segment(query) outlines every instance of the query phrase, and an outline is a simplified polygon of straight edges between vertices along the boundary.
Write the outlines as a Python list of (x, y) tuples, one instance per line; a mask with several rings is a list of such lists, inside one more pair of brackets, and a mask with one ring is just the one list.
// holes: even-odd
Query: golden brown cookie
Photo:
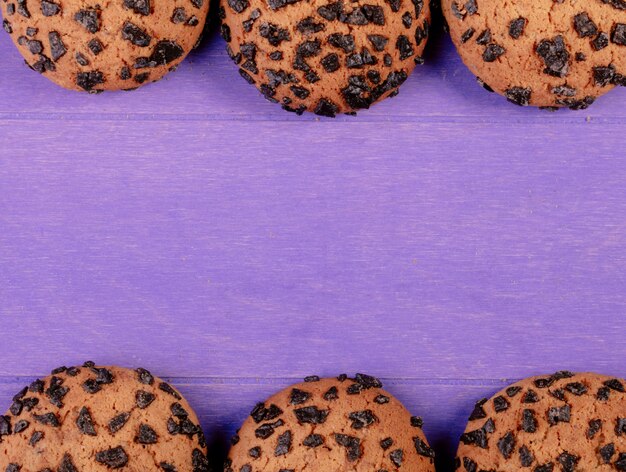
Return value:
[(145, 369), (130, 370), (117, 367), (98, 367), (89, 362), (80, 367), (54, 369), (50, 377), (35, 381), (16, 395), (6, 416), (0, 416), (0, 471), (17, 472), (57, 471), (62, 472), (104, 472), (111, 469), (122, 469), (126, 471), (208, 472), (205, 440), (196, 415), (177, 390), (165, 382), (153, 376)]
[(472, 472), (490, 471), (509, 472), (517, 471), (542, 472), (605, 472), (626, 471), (626, 391), (624, 380), (591, 373), (574, 374), (570, 372), (562, 371), (546, 377), (535, 377), (523, 380), (504, 389), (489, 400), (483, 399), (477, 403), (471, 415), (457, 454), (457, 466), (461, 471)]
[(135, 88), (145, 83), (156, 81), (175, 68), (198, 42), (204, 27), (210, 0), (179, 0), (165, 1), (141, 0), (0, 0), (2, 10), (4, 31), (8, 32), (29, 66), (54, 82), (68, 89), (92, 92)]
[(334, 116), (338, 113), (352, 113), (396, 93), (416, 65), (423, 63), (422, 54), (428, 38), (430, 18), (429, 1), (423, 0), (223, 0), (220, 12), (222, 19), (222, 35), (228, 44), (228, 51), (244, 79), (257, 87), (268, 100), (281, 104), (284, 109), (300, 114), (307, 110), (325, 116)]
[(568, 107), (574, 109), (585, 109), (598, 97), (615, 87), (626, 83), (626, 0), (516, 0), (505, 2), (494, 0), (443, 0), (442, 5), (452, 39), (466, 65), (485, 87), (502, 95), (515, 104), (545, 107)]
[(356, 471), (371, 472), (393, 471), (434, 472), (434, 453), (427, 443), (420, 418), (412, 417), (399, 401), (383, 390), (380, 380), (358, 373), (354, 380), (343, 375), (335, 379), (306, 378), (305, 382), (288, 388), (256, 406), (236, 436), (225, 467), (225, 472), (279, 472), (313, 470), (328, 472)]

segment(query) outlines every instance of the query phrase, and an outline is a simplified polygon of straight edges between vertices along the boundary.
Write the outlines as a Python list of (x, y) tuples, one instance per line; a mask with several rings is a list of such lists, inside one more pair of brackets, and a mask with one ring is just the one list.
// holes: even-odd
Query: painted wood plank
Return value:
[[(35, 117), (60, 120), (78, 117), (83, 120), (106, 119), (126, 119), (130, 116), (145, 119), (195, 120), (219, 119), (225, 117), (232, 120), (260, 120), (310, 122), (320, 119), (314, 115), (297, 117), (264, 100), (256, 90), (239, 77), (237, 69), (227, 56), (224, 43), (214, 28), (202, 44), (177, 71), (159, 83), (148, 86), (134, 92), (109, 93), (96, 96), (65, 91), (43, 79), (27, 68), (6, 34), (0, 34), (0, 55), (2, 62), (0, 73), (0, 90), (4, 91), (0, 100), (0, 118)], [(428, 49), (426, 65), (418, 68), (402, 88), (400, 96), (375, 106), (357, 117), (339, 117), (335, 123), (390, 120), (415, 121), (441, 120), (450, 121), (468, 121), (527, 122), (542, 123), (551, 127), (594, 120), (602, 122), (624, 122), (625, 114), (626, 90), (616, 90), (601, 99), (590, 110), (579, 112), (561, 111), (557, 113), (513, 106), (500, 97), (483, 90), (461, 62), (448, 37), (435, 27), (435, 34)]]
[(622, 126), (589, 123), (547, 133), (543, 125), (475, 124), (470, 133), (463, 123), (344, 123), (339, 133), (334, 123), (283, 123), (279, 134), (271, 122), (238, 123), (239, 139), (216, 139), (228, 135), (232, 122), (150, 122), (134, 128), (123, 122), (55, 121), (0, 121), (0, 183), (0, 289), (2, 329), (14, 341), (0, 344), (0, 375), (33, 374), (48, 370), (51, 362), (78, 362), (97, 355), (100, 362), (147, 364), (166, 375), (234, 377), (302, 377), (308, 373), (364, 370), (389, 378), (438, 379), (517, 377), (564, 368), (624, 374), (626, 285), (626, 169), (614, 150), (621, 147)]

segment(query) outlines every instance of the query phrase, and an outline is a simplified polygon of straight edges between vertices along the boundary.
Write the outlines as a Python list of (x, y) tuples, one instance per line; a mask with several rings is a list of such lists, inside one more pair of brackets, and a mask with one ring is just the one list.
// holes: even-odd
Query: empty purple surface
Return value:
[(142, 365), (180, 385), (200, 414), (215, 457), (225, 454), (225, 441), (256, 401), (306, 375), (364, 371), (384, 378), (388, 388), (426, 421), (426, 431), (442, 458), (439, 471), (451, 471), (451, 457), (473, 402), (505, 385), (508, 380), (564, 368), (626, 376), (626, 165), (623, 147), (626, 93), (616, 89), (587, 111), (550, 113), (515, 107), (477, 87), (444, 37), (436, 37), (427, 63), (410, 78), (399, 96), (357, 116), (332, 120), (293, 116), (266, 102), (239, 77), (214, 33), (174, 75), (136, 92), (92, 96), (62, 91), (25, 68), (6, 35), (0, 34), (0, 401), (5, 406), (22, 384), (58, 365), (93, 359), (101, 364)]

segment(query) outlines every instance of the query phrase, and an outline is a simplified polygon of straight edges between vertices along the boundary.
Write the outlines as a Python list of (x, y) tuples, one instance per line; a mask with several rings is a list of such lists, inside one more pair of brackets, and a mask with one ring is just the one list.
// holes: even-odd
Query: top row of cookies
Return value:
[[(423, 64), (423, 52), (429, 37), (432, 7), (427, 0), (220, 0), (221, 33), (227, 44), (228, 54), (238, 66), (241, 77), (258, 88), (267, 99), (298, 115), (308, 111), (324, 116), (356, 112), (395, 94), (417, 64)], [(626, 0), (514, 0), (507, 2), (492, 0), (442, 0), (442, 8), (452, 39), (464, 61), (487, 90), (497, 92), (515, 104), (552, 108), (584, 109), (616, 85), (626, 85)], [(0, 0), (4, 30), (9, 33), (28, 66), (65, 88), (95, 93), (107, 90), (129, 90), (157, 80), (176, 67), (200, 41), (209, 10), (209, 0), (80, 0)]]

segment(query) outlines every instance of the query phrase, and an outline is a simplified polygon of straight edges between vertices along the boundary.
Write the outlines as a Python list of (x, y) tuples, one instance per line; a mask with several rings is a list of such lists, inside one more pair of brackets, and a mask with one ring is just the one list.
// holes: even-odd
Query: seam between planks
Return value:
[[(162, 378), (173, 383), (180, 385), (272, 385), (288, 383), (295, 383), (303, 381), (301, 377), (272, 377), (268, 378), (254, 377), (217, 377), (205, 376), (191, 377), (163, 376)], [(399, 384), (428, 385), (457, 386), (461, 385), (470, 386), (490, 386), (507, 385), (522, 380), (517, 379), (475, 378), (416, 378), (394, 377), (380, 377), (381, 382), (389, 384)], [(48, 373), (42, 375), (20, 375), (16, 376), (6, 375), (0, 375), (0, 385), (8, 385), (18, 383), (28, 383), (37, 378), (47, 377)]]
[(287, 114), (283, 116), (262, 114), (238, 115), (208, 114), (177, 114), (123, 113), (30, 113), (0, 112), (0, 121), (55, 121), (106, 122), (110, 121), (143, 122), (250, 122), (339, 123), (383, 123), (387, 122), (402, 123), (435, 124), (520, 124), (545, 126), (550, 124), (561, 125), (575, 124), (584, 125), (626, 125), (626, 116), (620, 117), (585, 116), (566, 118), (527, 116), (494, 118), (482, 116), (445, 116), (433, 115), (429, 116), (409, 115), (369, 115), (365, 113), (356, 117), (340, 116), (335, 119), (321, 119), (315, 116), (299, 117)]

